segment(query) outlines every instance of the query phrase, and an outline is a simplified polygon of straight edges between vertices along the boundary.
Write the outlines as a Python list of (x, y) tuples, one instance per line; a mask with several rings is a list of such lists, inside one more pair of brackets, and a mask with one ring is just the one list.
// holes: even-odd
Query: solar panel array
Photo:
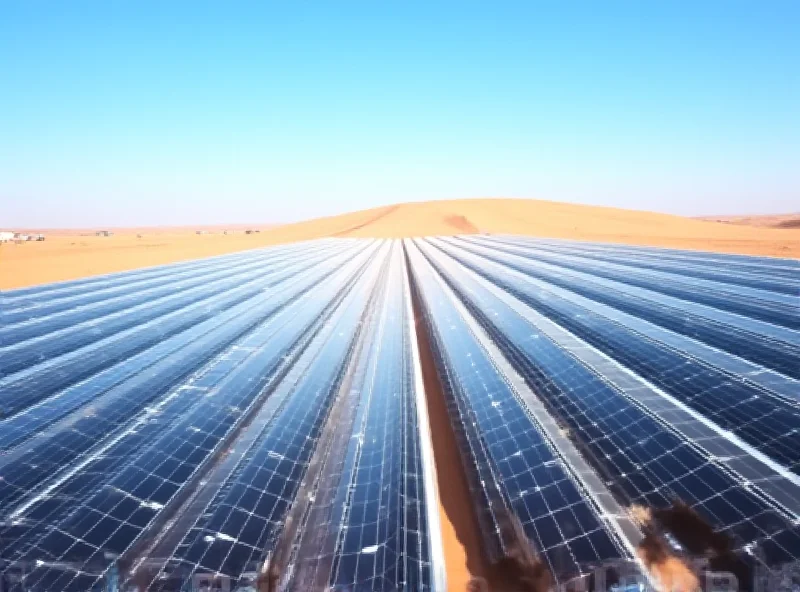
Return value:
[[(451, 486), (438, 480), (426, 406), (421, 357), (430, 356), (459, 453), (481, 539), (481, 552), (490, 564), (530, 551), (556, 584), (597, 584), (596, 571), (616, 566), (647, 587), (657, 584), (638, 551), (653, 527), (678, 557), (714, 554), (665, 518), (677, 507), (689, 509), (742, 564), (761, 574), (785, 574), (800, 565), (800, 262), (788, 260), (504, 236), (467, 236), (395, 241), (328, 239), (1, 293), (0, 312), (0, 588), (18, 591), (189, 590), (212, 584), (236, 590), (358, 590), (446, 590), (447, 555), (442, 536), (439, 489)], [(644, 522), (633, 508), (646, 508), (654, 522)]]

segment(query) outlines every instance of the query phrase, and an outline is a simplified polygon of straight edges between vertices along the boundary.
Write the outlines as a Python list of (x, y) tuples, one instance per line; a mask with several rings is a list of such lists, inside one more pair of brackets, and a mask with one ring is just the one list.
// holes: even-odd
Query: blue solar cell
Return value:
[[(61, 336), (67, 342), (63, 345), (60, 339), (54, 339), (52, 346), (44, 346), (45, 355), (51, 355), (51, 349), (55, 350), (56, 357), (0, 380), (0, 418), (15, 414), (68, 386), (131, 357), (218, 314), (264, 307), (264, 292), (314, 267), (304, 265), (299, 268), (263, 276), (215, 296), (200, 301), (171, 313), (154, 307), (161, 316), (151, 318), (149, 313), (144, 315), (147, 319), (125, 331), (119, 332), (74, 350), (67, 349), (75, 346), (74, 342), (93, 338), (93, 331), (77, 336)], [(331, 269), (321, 267), (318, 274), (301, 277), (297, 293), (311, 289), (331, 273)], [(282, 303), (290, 302), (291, 298), (283, 298)]]

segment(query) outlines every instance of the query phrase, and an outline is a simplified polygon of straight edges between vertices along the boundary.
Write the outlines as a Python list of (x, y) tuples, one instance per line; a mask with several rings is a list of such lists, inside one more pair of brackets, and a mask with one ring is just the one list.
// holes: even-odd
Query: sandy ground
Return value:
[(440, 519), (447, 577), (448, 591), (464, 592), (473, 576), (486, 578), (489, 574), (486, 560), (483, 554), (478, 524), (456, 437), (451, 425), (444, 395), (438, 376), (428, 334), (424, 324), (418, 300), (414, 296), (414, 307), (421, 366), (425, 388), (436, 472)]
[[(399, 237), (487, 232), (599, 241), (760, 255), (800, 258), (800, 228), (778, 228), (693, 219), (654, 213), (535, 200), (482, 199), (401, 204), (270, 228), (261, 225), (262, 233), (251, 235), (243, 234), (244, 225), (228, 226), (238, 232), (225, 236), (219, 227), (120, 229), (111, 237), (97, 237), (85, 231), (45, 230), (47, 241), (0, 245), (0, 289), (7, 289), (239, 251), (264, 246), (323, 237)], [(195, 230), (207, 229), (210, 234), (196, 235)]]
[(143, 233), (139, 239), (136, 232), (122, 231), (110, 237), (47, 234), (47, 239), (43, 242), (10, 243), (0, 244), (0, 290), (65, 280), (233, 252), (281, 242), (278, 238), (271, 242), (260, 235), (246, 235), (242, 234), (227, 236), (221, 234), (195, 235), (193, 231), (178, 231), (158, 233)]

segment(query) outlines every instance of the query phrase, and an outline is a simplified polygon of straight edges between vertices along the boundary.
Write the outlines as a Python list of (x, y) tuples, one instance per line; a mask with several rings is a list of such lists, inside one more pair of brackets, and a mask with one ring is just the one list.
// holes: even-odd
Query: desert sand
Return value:
[(461, 592), (466, 590), (472, 577), (486, 578), (490, 575), (487, 561), (483, 553), (480, 533), (466, 474), (461, 460), (458, 442), (449, 419), (446, 399), (439, 380), (429, 336), (425, 326), (420, 303), (414, 295), (414, 306), (417, 337), (426, 396), (437, 480), (437, 489), (441, 529), (447, 578), (448, 590)]
[[(289, 242), (325, 237), (379, 237), (383, 238), (487, 232), (668, 247), (745, 254), (800, 258), (800, 228), (757, 226), (687, 218), (666, 214), (535, 200), (507, 199), (474, 199), (400, 204), (269, 228), (264, 225), (253, 225), (263, 230), (258, 234), (244, 235), (244, 225), (228, 226), (236, 233), (224, 235), (221, 227), (115, 229), (113, 237), (97, 237), (90, 231), (41, 230), (47, 234), (47, 241), (0, 245), (0, 289), (8, 289), (185, 260)], [(194, 234), (199, 229), (209, 231), (203, 235)]]

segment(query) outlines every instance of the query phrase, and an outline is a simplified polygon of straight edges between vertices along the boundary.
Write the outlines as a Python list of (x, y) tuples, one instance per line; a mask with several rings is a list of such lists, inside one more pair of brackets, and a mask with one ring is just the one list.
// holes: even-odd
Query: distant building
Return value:
[(101, 230), (96, 232), (96, 236), (100, 236), (107, 237), (113, 236), (113, 231)]
[(31, 240), (28, 234), (22, 233), (15, 233), (13, 237), (14, 242), (15, 241), (20, 242)]
[(203, 235), (208, 234), (208, 231), (204, 230), (197, 230), (196, 233), (198, 235)]
[(38, 241), (45, 241), (45, 235), (41, 233), (40, 233), (36, 235), (35, 236), (35, 240)]
[(260, 230), (256, 229), (249, 229), (244, 232), (247, 234), (261, 233), (260, 232)]
[(8, 242), (13, 240), (15, 236), (15, 232), (0, 231), (0, 243), (4, 242)]

